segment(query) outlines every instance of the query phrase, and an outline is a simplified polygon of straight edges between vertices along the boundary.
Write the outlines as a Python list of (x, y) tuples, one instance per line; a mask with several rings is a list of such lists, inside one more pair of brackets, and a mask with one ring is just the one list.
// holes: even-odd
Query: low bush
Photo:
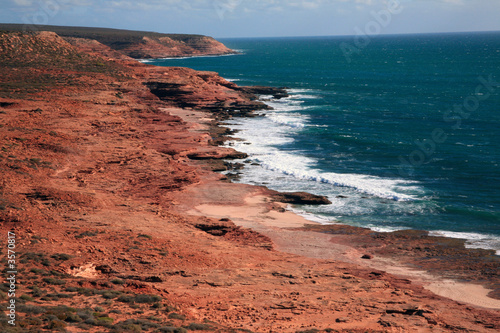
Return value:
[(169, 320), (170, 319), (185, 320), (186, 318), (185, 316), (174, 312), (175, 313), (170, 313), (168, 316)]
[(141, 294), (136, 296), (135, 297), (135, 302), (140, 303), (156, 303), (161, 301), (162, 299), (160, 296), (154, 295)]
[(192, 323), (185, 327), (187, 330), (194, 331), (200, 331), (204, 330), (207, 331), (214, 330), (216, 329), (212, 326), (208, 324), (207, 324)]
[(44, 282), (48, 284), (55, 285), (62, 285), (66, 284), (66, 281), (54, 278), (43, 278), (43, 282)]
[(184, 328), (178, 327), (161, 327), (160, 329), (159, 327), (159, 332), (164, 333), (185, 333), (189, 332)]

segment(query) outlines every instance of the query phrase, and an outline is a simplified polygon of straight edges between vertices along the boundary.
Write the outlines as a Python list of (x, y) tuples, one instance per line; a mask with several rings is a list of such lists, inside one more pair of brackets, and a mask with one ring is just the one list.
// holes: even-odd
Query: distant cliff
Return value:
[[(235, 52), (213, 38), (201, 35), (171, 34), (100, 28), (49, 26), (44, 25), (35, 27), (39, 31), (50, 31), (56, 33), (70, 43), (76, 46), (90, 48), (88, 49), (96, 48), (102, 51), (103, 47), (92, 41), (96, 41), (104, 46), (125, 56), (137, 59), (144, 59), (209, 55), (219, 55), (234, 54)], [(0, 24), (0, 31), (13, 32), (21, 31), (25, 30), (25, 26), (20, 24)]]

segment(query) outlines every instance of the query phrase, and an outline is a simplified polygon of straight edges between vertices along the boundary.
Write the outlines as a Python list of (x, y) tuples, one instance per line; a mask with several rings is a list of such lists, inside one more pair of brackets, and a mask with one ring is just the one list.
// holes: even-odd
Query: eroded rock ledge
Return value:
[(277, 98), (287, 97), (288, 94), (285, 88), (269, 87), (241, 87), (224, 79), (214, 72), (200, 72), (185, 68), (163, 68), (163, 76), (148, 80), (144, 83), (151, 91), (151, 92), (162, 100), (170, 103), (178, 107), (200, 109), (211, 112), (217, 120), (224, 120), (234, 116), (241, 116), (248, 117), (253, 116), (254, 111), (270, 109), (268, 105), (258, 100), (258, 95), (271, 95)]

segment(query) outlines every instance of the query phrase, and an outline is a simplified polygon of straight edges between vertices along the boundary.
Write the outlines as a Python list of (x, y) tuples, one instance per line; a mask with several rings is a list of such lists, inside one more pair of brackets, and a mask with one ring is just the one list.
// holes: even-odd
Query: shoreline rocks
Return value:
[(284, 203), (304, 205), (324, 205), (333, 203), (325, 196), (316, 195), (306, 192), (284, 192), (282, 193), (277, 193), (272, 195), (272, 200)]

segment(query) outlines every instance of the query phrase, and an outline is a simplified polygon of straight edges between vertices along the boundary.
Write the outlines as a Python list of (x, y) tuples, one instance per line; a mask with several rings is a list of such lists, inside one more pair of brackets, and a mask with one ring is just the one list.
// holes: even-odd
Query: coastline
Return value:
[[(481, 256), (492, 256), (491, 250), (465, 249), (465, 240), (457, 240), (446, 237), (430, 236), (428, 232), (412, 230), (403, 230), (389, 233), (385, 232), (377, 232), (369, 229), (339, 224), (322, 224), (310, 220), (287, 209), (287, 204), (273, 202), (271, 190), (253, 185), (235, 184), (221, 184), (217, 181), (195, 185), (179, 196), (180, 205), (177, 209), (190, 215), (208, 217), (218, 219), (229, 219), (237, 225), (254, 230), (270, 238), (278, 251), (319, 259), (334, 259), (348, 263), (368, 267), (406, 278), (441, 296), (460, 302), (491, 309), (500, 310), (500, 279), (461, 271), (462, 265), (466, 264), (468, 271)], [(416, 257), (435, 256), (429, 252), (433, 245), (444, 242), (449, 244), (435, 249), (441, 258), (430, 264), (423, 261), (418, 262)], [(387, 249), (391, 244), (394, 250), (404, 243), (407, 246), (413, 241), (405, 255), (394, 256)], [(444, 268), (447, 264), (452, 265), (449, 261), (464, 256), (475, 258), (468, 262), (459, 262), (450, 267)], [(173, 112), (189, 123), (193, 118), (185, 117), (185, 112)], [(192, 124), (193, 128), (199, 126), (200, 115)], [(389, 240), (393, 234), (400, 241)], [(368, 253), (371, 258), (367, 260), (361, 258)], [(500, 260), (494, 260), (493, 270)], [(373, 239), (385, 239), (380, 242)], [(477, 270), (482, 270), (479, 263)], [(380, 251), (381, 246), (386, 249)]]
[(164, 60), (185, 59), (197, 58), (216, 57), (223, 57), (240, 55), (243, 54), (237, 51), (233, 51), (235, 52), (231, 54), (213, 55), (199, 55), (189, 56), (169, 57), (162, 58), (142, 59), (138, 59), (136, 60), (142, 63), (148, 64), (148, 63), (160, 60)]
[[(333, 331), (344, 332), (357, 331), (452, 332), (458, 330), (494, 332), (500, 327), (499, 311), (472, 306), (437, 296), (416, 283), (378, 269), (393, 265), (377, 255), (368, 261), (359, 257), (369, 250), (351, 246), (360, 229), (352, 229), (353, 235), (332, 235), (300, 229), (304, 225), (319, 226), (283, 209), (287, 205), (269, 201), (272, 191), (254, 186), (230, 183), (227, 178), (213, 171), (236, 166), (224, 163), (224, 159), (241, 157), (241, 153), (215, 145), (229, 133), (217, 123), (236, 112), (249, 115), (253, 110), (267, 108), (252, 93), (212, 73), (180, 68), (157, 68), (136, 62), (98, 59), (79, 53), (78, 76), (65, 58), (57, 59), (59, 67), (46, 69), (36, 62), (16, 71), (0, 68), (15, 85), (2, 86), (0, 101), (2, 113), (2, 162), (0, 213), (2, 233), (15, 232), (20, 259), (19, 282), (21, 296), (17, 299), (19, 322), (34, 329), (45, 327), (84, 332), (100, 332), (118, 329), (192, 329), (224, 332), (247, 331), (262, 332)], [(77, 54), (75, 49), (53, 36), (30, 37), (48, 49), (36, 60), (53, 59), (54, 54)], [(35, 90), (23, 89), (32, 77), (49, 73), (60, 80), (45, 82)], [(30, 53), (21, 51), (14, 61), (21, 62)], [(398, 270), (396, 275), (406, 275), (408, 271)]]

